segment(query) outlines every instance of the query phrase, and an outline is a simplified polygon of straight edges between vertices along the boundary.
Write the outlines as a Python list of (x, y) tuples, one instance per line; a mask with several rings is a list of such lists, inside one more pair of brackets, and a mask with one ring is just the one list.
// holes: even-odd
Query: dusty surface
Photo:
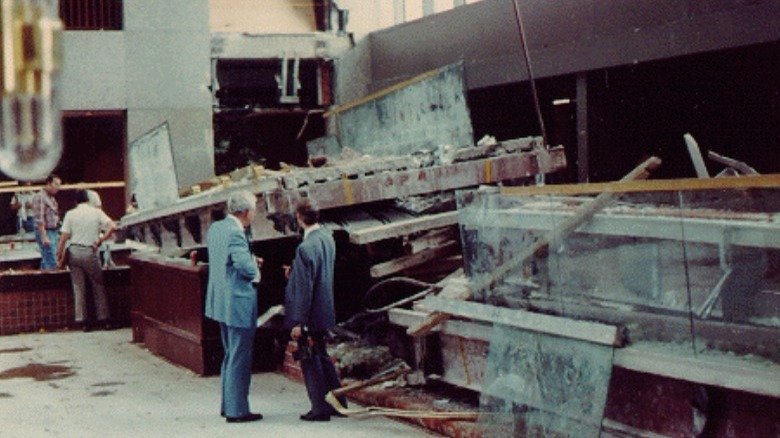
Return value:
[(228, 424), (219, 416), (220, 377), (203, 378), (153, 355), (139, 345), (130, 343), (131, 335), (129, 328), (115, 331), (86, 333), (72, 332), (5, 336), (0, 339), (0, 437), (75, 436), (87, 437), (96, 436), (173, 436), (204, 437), (248, 435), (283, 437), (291, 436), (344, 437), (397, 437), (430, 436), (424, 431), (405, 424), (379, 417), (361, 418), (334, 418), (328, 423), (304, 423), (297, 418), (309, 408), (304, 387), (278, 374), (260, 373), (253, 375), (250, 402), (253, 411), (262, 413), (265, 417), (260, 423)]

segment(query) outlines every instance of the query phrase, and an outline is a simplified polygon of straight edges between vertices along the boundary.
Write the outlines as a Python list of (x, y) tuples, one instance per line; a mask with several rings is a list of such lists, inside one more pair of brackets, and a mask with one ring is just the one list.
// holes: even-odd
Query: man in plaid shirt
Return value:
[(61, 179), (55, 175), (50, 175), (46, 180), (46, 186), (35, 195), (33, 202), (33, 210), (35, 219), (36, 231), (36, 238), (41, 254), (41, 261), (40, 270), (57, 269), (57, 259), (56, 254), (59, 238), (58, 230), (59, 224), (59, 219), (58, 204), (55, 196), (58, 191), (61, 184)]

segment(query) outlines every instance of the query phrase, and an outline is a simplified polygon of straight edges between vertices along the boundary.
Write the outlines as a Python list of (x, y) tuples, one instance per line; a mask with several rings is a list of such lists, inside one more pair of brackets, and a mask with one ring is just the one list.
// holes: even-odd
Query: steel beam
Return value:
[(180, 199), (173, 205), (155, 209), (138, 211), (122, 217), (121, 224), (127, 235), (135, 240), (160, 247), (163, 252), (170, 254), (196, 246), (202, 246), (202, 240), (212, 219), (212, 212), (223, 210), (229, 195), (238, 190), (247, 190), (256, 194), (258, 198), (257, 214), (251, 228), (251, 238), (256, 241), (272, 239), (290, 234), (294, 228), (290, 217), (296, 203), (301, 198), (313, 199), (320, 210), (325, 210), (473, 187), (557, 171), (567, 166), (563, 147), (540, 149), (529, 152), (514, 153), (449, 164), (419, 168), (408, 158), (379, 160), (374, 166), (358, 163), (346, 164), (325, 169), (310, 169), (233, 183)]

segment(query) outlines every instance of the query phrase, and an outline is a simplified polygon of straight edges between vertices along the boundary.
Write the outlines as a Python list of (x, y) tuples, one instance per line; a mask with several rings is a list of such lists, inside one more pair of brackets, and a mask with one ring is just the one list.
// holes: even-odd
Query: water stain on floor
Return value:
[(52, 365), (33, 363), (24, 366), (13, 368), (0, 372), (0, 380), (6, 380), (16, 378), (31, 378), (37, 381), (44, 381), (65, 379), (76, 374), (70, 367), (56, 365)]
[(9, 398), (13, 397), (13, 395), (9, 393), (1, 392), (0, 393), (0, 399), (5, 398)]
[(22, 347), (20, 348), (0, 349), (0, 354), (17, 353), (25, 352), (33, 350), (31, 349), (33, 348), (26, 347)]

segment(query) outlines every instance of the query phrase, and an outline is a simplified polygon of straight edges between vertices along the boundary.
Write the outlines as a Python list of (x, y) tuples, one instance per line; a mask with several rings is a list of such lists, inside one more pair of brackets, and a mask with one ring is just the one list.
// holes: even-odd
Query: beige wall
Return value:
[(209, 0), (210, 28), (212, 32), (284, 33), (303, 33), (314, 32), (316, 28), (313, 4), (312, 0)]

